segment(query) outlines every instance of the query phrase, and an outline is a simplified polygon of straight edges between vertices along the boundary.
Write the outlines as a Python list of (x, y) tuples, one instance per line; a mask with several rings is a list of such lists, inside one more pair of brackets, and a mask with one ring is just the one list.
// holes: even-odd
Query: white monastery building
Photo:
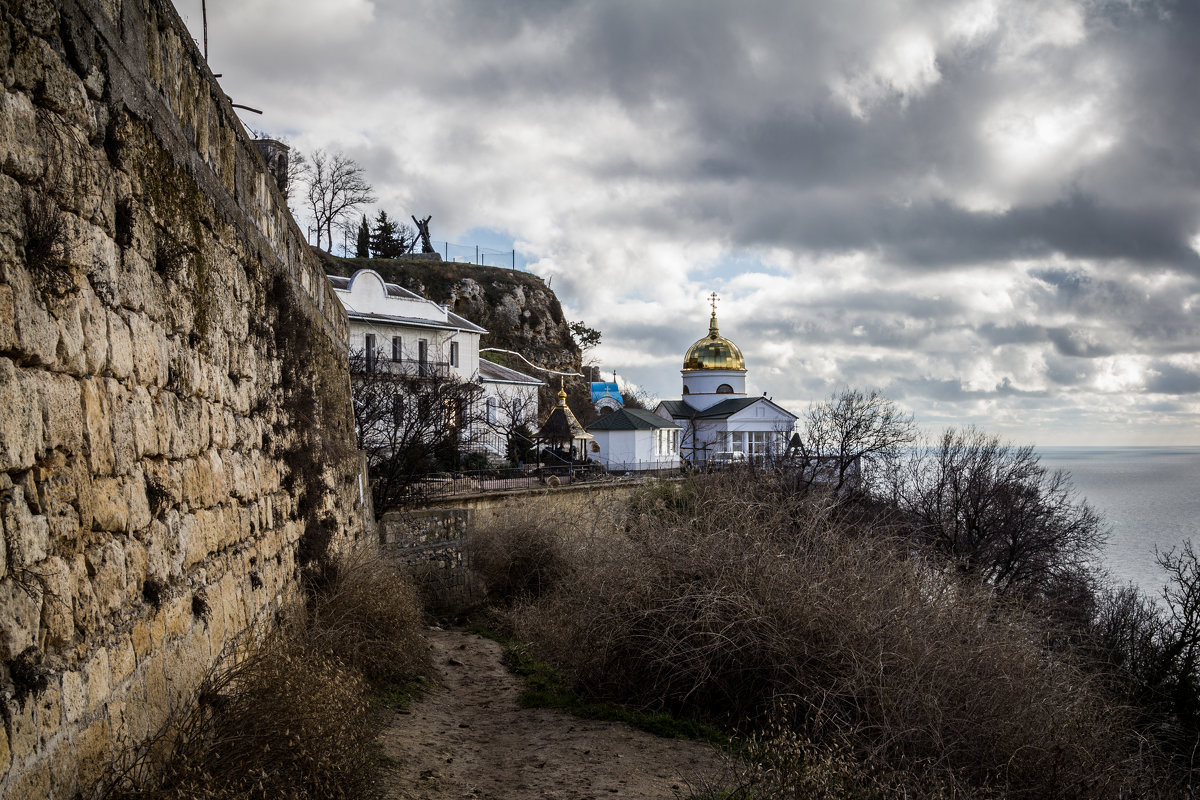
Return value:
[(537, 393), (541, 380), (479, 358), (479, 340), (488, 331), (440, 305), (400, 286), (385, 282), (380, 274), (370, 269), (361, 269), (351, 277), (327, 276), (347, 312), (349, 323), (349, 348), (352, 358), (360, 360), (356, 367), (374, 373), (447, 377), (481, 386), (481, 407), (469, 415), (476, 429), (466, 438), (473, 449), (483, 449), (494, 455), (504, 455), (504, 437), (497, 429), (503, 422), (510, 426), (523, 421), (537, 425)]

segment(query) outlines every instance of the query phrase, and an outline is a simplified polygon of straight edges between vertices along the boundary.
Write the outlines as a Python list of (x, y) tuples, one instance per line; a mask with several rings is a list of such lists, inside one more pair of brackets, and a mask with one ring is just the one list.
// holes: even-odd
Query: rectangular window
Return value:
[(429, 375), (428, 352), (428, 341), (421, 338), (418, 342), (418, 361), (421, 375)]
[(392, 362), (402, 362), (402, 340), (400, 336), (392, 336)]
[(744, 432), (732, 432), (730, 435), (730, 450), (734, 452), (744, 452), (745, 448)]
[(376, 351), (376, 336), (373, 334), (365, 334), (365, 352), (366, 370), (369, 374), (375, 371)]
[(450, 362), (451, 366), (458, 367), (459, 365), (459, 342), (452, 341), (450, 344)]
[(770, 434), (766, 432), (757, 431), (749, 433), (749, 455), (752, 461), (760, 463), (765, 460), (767, 453), (767, 447)]
[(489, 424), (497, 424), (498, 420), (498, 402), (497, 398), (493, 396), (489, 396), (486, 401), (486, 406), (487, 420)]
[(392, 413), (394, 426), (398, 428), (402, 427), (403, 423), (404, 407), (402, 395), (394, 395), (392, 399)]

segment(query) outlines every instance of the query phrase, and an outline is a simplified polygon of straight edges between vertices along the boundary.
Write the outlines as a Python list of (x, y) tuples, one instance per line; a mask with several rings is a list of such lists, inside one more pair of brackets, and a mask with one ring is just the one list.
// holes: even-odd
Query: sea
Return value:
[(1077, 447), (1038, 447), (1037, 451), (1044, 466), (1068, 472), (1077, 491), (1101, 516), (1111, 531), (1102, 559), (1112, 582), (1117, 585), (1132, 584), (1157, 597), (1167, 577), (1156, 561), (1155, 550), (1166, 551), (1189, 540), (1200, 539), (1200, 447)]

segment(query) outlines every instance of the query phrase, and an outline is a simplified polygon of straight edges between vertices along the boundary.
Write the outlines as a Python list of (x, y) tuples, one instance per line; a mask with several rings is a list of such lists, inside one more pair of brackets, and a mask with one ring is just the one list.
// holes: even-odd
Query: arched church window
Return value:
[(734, 391), (731, 385), (727, 384), (721, 384), (716, 388), (716, 393), (725, 393), (732, 394)]
[(683, 388), (682, 394), (686, 395), (690, 394), (690, 390), (689, 387), (685, 386)]

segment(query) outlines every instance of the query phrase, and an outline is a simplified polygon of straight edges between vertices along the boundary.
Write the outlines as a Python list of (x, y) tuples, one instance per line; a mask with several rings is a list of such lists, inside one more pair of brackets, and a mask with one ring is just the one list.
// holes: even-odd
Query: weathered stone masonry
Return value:
[(90, 785), (112, 751), (155, 730), (232, 637), (297, 595), (300, 565), (360, 532), (343, 313), (270, 177), (177, 15), (166, 0), (6, 0), (0, 4), (0, 529), (0, 797), (69, 797)]

